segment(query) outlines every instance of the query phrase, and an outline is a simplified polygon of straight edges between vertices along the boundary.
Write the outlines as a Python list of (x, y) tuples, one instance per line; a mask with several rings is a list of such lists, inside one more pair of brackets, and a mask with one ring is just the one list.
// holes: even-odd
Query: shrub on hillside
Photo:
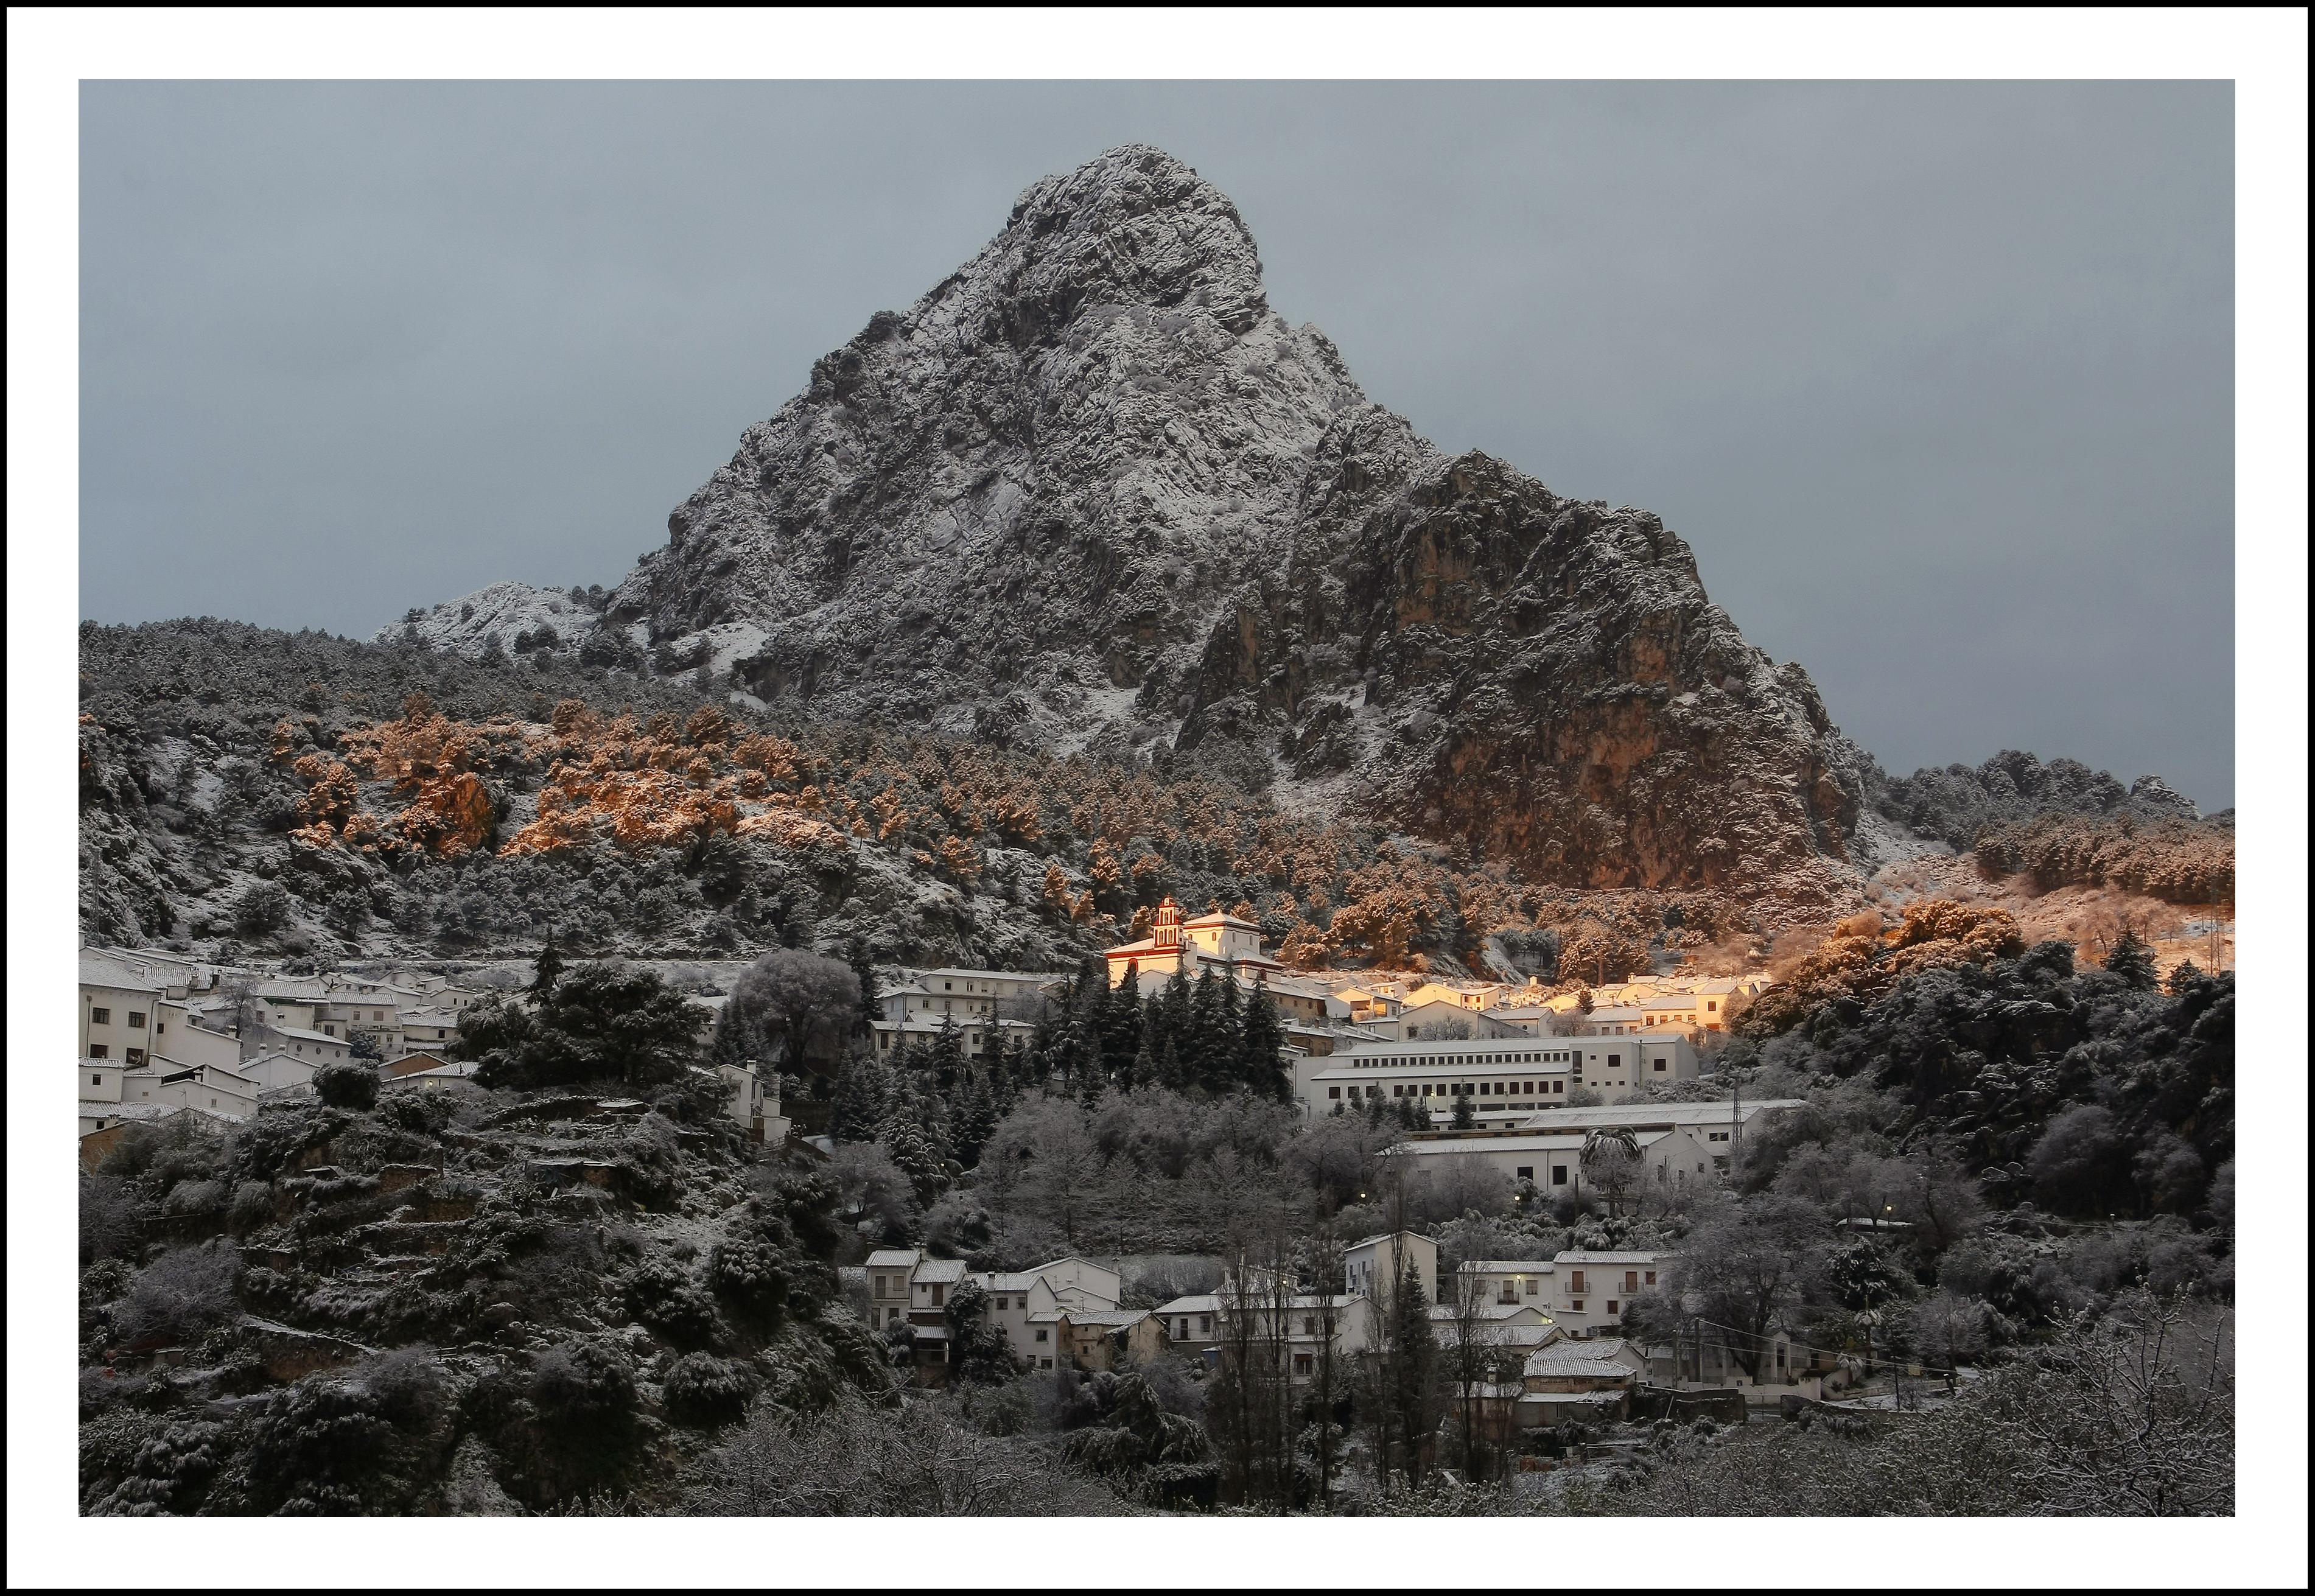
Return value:
[(313, 1085), (324, 1105), (355, 1111), (366, 1111), (376, 1105), (381, 1085), (378, 1071), (374, 1065), (355, 1059), (324, 1064), (315, 1073)]

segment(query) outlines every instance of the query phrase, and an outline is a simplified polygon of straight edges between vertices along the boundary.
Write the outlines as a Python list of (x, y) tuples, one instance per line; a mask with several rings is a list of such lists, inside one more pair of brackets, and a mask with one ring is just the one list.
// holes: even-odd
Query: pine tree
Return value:
[(728, 1003), (718, 1013), (708, 1053), (710, 1065), (729, 1065), (757, 1069), (764, 1061), (767, 1047), (759, 1020), (744, 1011), (736, 1010)]
[(1189, 1084), (1186, 1068), (1174, 1038), (1169, 1034), (1165, 1041), (1160, 1065), (1160, 1078), (1167, 1089), (1177, 1092), (1184, 1091)]
[(875, 1140), (885, 1116), (891, 1088), (887, 1070), (871, 1055), (851, 1060), (840, 1077), (831, 1112), (830, 1134), (838, 1141), (865, 1142)]
[(965, 1087), (953, 1122), (953, 1149), (956, 1162), (967, 1170), (975, 1166), (998, 1120), (987, 1086), (968, 1070), (965, 1079)]
[(1291, 1097), (1291, 1085), (1279, 1061), (1285, 1039), (1284, 1029), (1266, 987), (1266, 978), (1258, 978), (1256, 987), (1246, 1003), (1240, 1027), (1241, 1034), (1239, 1074), (1249, 1089), (1258, 1095), (1285, 1101)]
[(1138, 969), (1131, 965), (1122, 981), (1104, 993), (1099, 1018), (1104, 1068), (1113, 1077), (1122, 1078), (1131, 1074), (1143, 1028)]
[(854, 1032), (855, 1036), (870, 1036), (872, 1023), (883, 1017), (876, 971), (865, 939), (856, 935), (847, 945), (847, 960), (857, 980), (860, 991), (859, 1011)]
[(954, 1091), (964, 1068), (965, 1057), (962, 1036), (952, 1016), (945, 1015), (941, 1025), (931, 1044), (928, 1066), (937, 1095), (946, 1100)]
[(1228, 1089), (1237, 1061), (1228, 1038), (1221, 1033), (1220, 983), (1210, 969), (1202, 971), (1193, 991), (1188, 1039), (1184, 1051), (1196, 1085), (1209, 1092), (1218, 1094)]
[(926, 1132), (914, 1120), (901, 1114), (890, 1121), (880, 1140), (895, 1164), (909, 1179), (920, 1206), (930, 1206), (945, 1184), (940, 1153)]
[[(1158, 1000), (1159, 1036), (1158, 1045), (1161, 1054), (1168, 1044), (1172, 1045), (1187, 1063), (1193, 1052), (1190, 1035), (1193, 1001), (1191, 982), (1184, 971), (1178, 967), (1166, 984)], [(1187, 1082), (1176, 1081), (1177, 1088)]]
[(1161, 1064), (1153, 1046), (1155, 1030), (1146, 1023), (1142, 1029), (1139, 1045), (1129, 1070), (1122, 1079), (1120, 1085), (1129, 1092), (1142, 1086), (1153, 1086), (1161, 1084)]
[(565, 967), (565, 962), (551, 932), (536, 961), (534, 980), (527, 994), (535, 1006), (544, 1005), (551, 996), (554, 984)]
[(1431, 1432), (1433, 1372), (1437, 1361), (1437, 1340), (1428, 1314), (1430, 1306), (1412, 1250), (1408, 1249), (1388, 1307), (1392, 1354), (1387, 1397), (1395, 1416), (1410, 1479), (1419, 1478), (1423, 1471), (1422, 1441)]
[(1000, 1121), (1013, 1110), (1017, 1095), (1015, 1072), (1017, 1065), (1016, 1050), (1011, 1039), (1000, 1031), (988, 1058), (988, 1089), (994, 1120)]
[(1216, 1022), (1217, 1047), (1227, 1061), (1220, 1066), (1218, 1071), (1230, 1086), (1249, 1080), (1246, 1069), (1246, 1039), (1244, 1032), (1244, 1006), (1240, 984), (1233, 966), (1217, 979), (1218, 994)]
[(1473, 1099), (1468, 1095), (1458, 1095), (1454, 1100), (1451, 1121), (1452, 1127), (1459, 1130), (1473, 1129), (1476, 1125), (1476, 1115)]
[(2166, 982), (2167, 989), (2172, 996), (2182, 995), (2194, 981), (2202, 978), (2204, 972), (2190, 960), (2186, 960), (2173, 969)]
[(2117, 976), (2133, 989), (2146, 990), (2156, 986), (2157, 973), (2152, 949), (2131, 928), (2125, 927), (2110, 950), (2104, 963), (2108, 973)]

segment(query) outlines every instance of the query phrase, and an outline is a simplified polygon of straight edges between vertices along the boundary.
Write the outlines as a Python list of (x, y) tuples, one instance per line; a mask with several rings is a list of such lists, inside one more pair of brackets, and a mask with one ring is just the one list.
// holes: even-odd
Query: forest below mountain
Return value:
[[(81, 922), (89, 940), (163, 943), (217, 957), (465, 956), (530, 951), (554, 933), (576, 951), (715, 954), (782, 944), (840, 948), (858, 937), (881, 959), (1058, 969), (1141, 927), (1161, 896), (1249, 915), (1291, 965), (1356, 965), (1610, 979), (1680, 953), (1733, 967), (1783, 931), (1831, 918), (1720, 890), (1597, 890), (1537, 884), (1503, 861), (1394, 833), (1354, 810), (1310, 809), (1224, 752), (1126, 749), (1061, 756), (907, 731), (860, 728), (746, 706), (710, 673), (659, 677), (544, 649), (496, 659), (198, 620), (81, 632)], [(2184, 902), (2231, 895), (2231, 828), (2134, 810), (2036, 811), (2013, 790), (1999, 817), (1980, 821), (1980, 866), (2051, 881), (2107, 880)], [(1926, 810), (1898, 788), (1881, 802), (1934, 831), (1965, 809)], [(2097, 783), (2044, 784), (2049, 802), (2080, 804), (2110, 797)]]

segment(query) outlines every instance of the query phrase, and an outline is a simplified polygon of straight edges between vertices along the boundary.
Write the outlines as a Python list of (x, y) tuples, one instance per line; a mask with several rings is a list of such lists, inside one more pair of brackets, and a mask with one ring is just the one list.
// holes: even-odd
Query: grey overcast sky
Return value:
[(499, 579), (611, 584), (664, 535), (666, 514), (878, 308), (906, 306), (994, 235), (1027, 184), (1128, 140), (1162, 145), (1233, 196), (1256, 235), (1274, 307), (1327, 331), (1366, 389), (1445, 448), (1482, 448), (1568, 494), (1651, 508), (1693, 545), (1707, 588), (1757, 644), (1812, 671), (1837, 720), (1895, 772), (2019, 748), (2171, 779), (2209, 810), (2233, 802), (2232, 93), (2227, 84), (88, 84), (81, 95), (81, 613), (106, 622), (204, 614), (356, 634)]

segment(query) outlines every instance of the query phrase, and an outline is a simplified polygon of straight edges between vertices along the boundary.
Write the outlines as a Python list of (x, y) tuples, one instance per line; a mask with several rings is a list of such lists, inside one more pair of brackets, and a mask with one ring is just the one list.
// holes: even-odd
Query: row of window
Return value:
[[(111, 1008), (104, 1006), (95, 1006), (91, 1009), (90, 1020), (93, 1024), (109, 1024), (112, 1023)], [(141, 1029), (146, 1027), (147, 1016), (145, 1011), (129, 1011), (127, 1015), (128, 1028)]]
[(1415, 1055), (1351, 1060), (1356, 1068), (1377, 1068), (1411, 1066), (1497, 1066), (1580, 1061), (1580, 1056), (1566, 1051), (1531, 1051), (1503, 1054)]
[[(146, 1049), (129, 1048), (124, 1051), (124, 1061), (130, 1066), (142, 1065), (146, 1060)], [(107, 1060), (110, 1056), (108, 1044), (93, 1043), (88, 1045), (86, 1057), (96, 1060)]]

